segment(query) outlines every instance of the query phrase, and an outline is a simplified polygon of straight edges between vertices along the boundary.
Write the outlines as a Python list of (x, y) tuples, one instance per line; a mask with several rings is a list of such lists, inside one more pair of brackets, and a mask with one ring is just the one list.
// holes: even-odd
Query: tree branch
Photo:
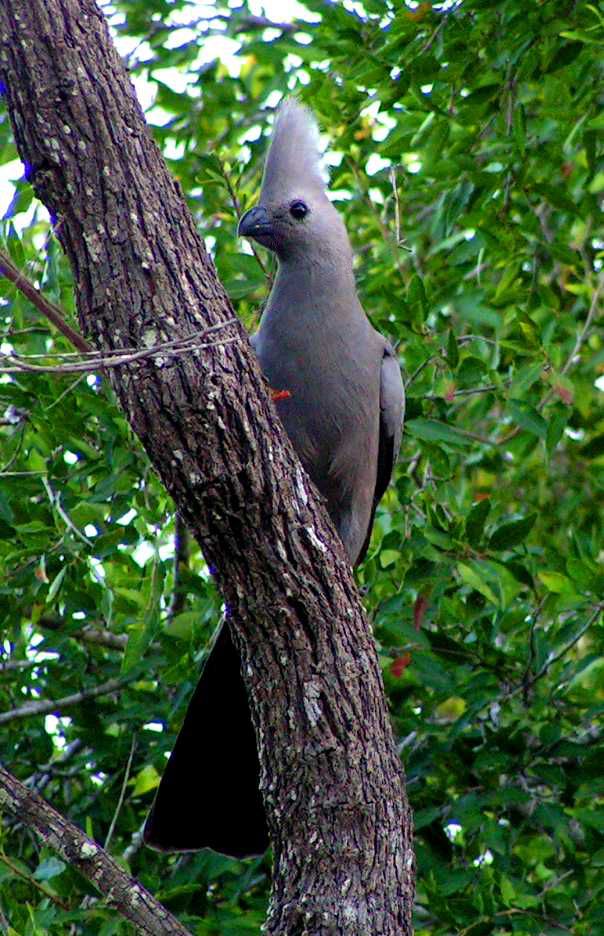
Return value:
[[(122, 651), (126, 648), (128, 641), (128, 634), (115, 634), (106, 628), (92, 624), (76, 630), (69, 630), (65, 631), (65, 636), (73, 639), (95, 644)], [(37, 626), (50, 630), (57, 631), (61, 631), (65, 625), (61, 618), (46, 617), (38, 618)]]
[(557, 653), (549, 655), (540, 668), (529, 680), (523, 680), (522, 684), (516, 687), (509, 695), (513, 695), (522, 690), (526, 691), (534, 686), (536, 682), (542, 678), (554, 664), (558, 662), (573, 648), (596, 621), (604, 609), (604, 602), (596, 605), (591, 614), (577, 634), (565, 645)]
[(66, 766), (73, 757), (85, 747), (81, 739), (77, 738), (64, 747), (59, 755), (55, 759), (40, 767), (25, 780), (25, 785), (30, 788), (41, 794), (52, 778), (59, 770), (64, 770)]
[(58, 813), (36, 793), (30, 791), (4, 768), (0, 767), (0, 808), (24, 822), (33, 829), (41, 840), (74, 867), (104, 895), (106, 902), (134, 924), (138, 932), (152, 936), (192, 936), (185, 928), (133, 878), (127, 875), (113, 859), (96, 843)]
[(12, 262), (10, 258), (4, 251), (0, 250), (0, 273), (15, 285), (18, 290), (71, 342), (73, 346), (82, 352), (88, 352), (92, 350), (88, 342), (66, 322), (63, 310), (58, 306), (47, 299), (43, 295), (31, 282)]
[(45, 700), (29, 702), (18, 708), (0, 714), (0, 724), (5, 724), (15, 720), (62, 710), (84, 701), (121, 690), (135, 677), (131, 676), (123, 679), (113, 679), (92, 688), (69, 695), (57, 700)]
[(19, 671), (32, 668), (43, 665), (49, 662), (48, 660), (41, 661), (36, 659), (20, 660), (4, 660), (0, 659), (0, 675), (13, 671)]

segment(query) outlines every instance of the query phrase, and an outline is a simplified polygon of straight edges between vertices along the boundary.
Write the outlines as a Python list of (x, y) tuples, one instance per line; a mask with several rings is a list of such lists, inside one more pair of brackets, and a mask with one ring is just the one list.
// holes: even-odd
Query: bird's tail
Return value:
[(255, 737), (246, 692), (240, 672), (239, 655), (232, 641), (227, 624), (223, 625), (203, 670), (161, 781), (144, 829), (144, 841), (151, 847), (165, 851), (190, 851), (208, 847), (225, 854), (240, 857), (261, 854), (268, 845), (266, 821), (259, 789), (259, 768)]

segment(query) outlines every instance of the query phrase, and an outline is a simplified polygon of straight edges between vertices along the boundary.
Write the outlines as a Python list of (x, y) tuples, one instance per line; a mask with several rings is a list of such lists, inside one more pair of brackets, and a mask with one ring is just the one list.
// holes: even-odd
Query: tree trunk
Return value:
[(233, 319), (232, 309), (176, 184), (152, 141), (125, 70), (111, 42), (104, 19), (92, 0), (2, 0), (0, 7), (0, 69), (19, 152), (37, 194), (50, 211), (56, 233), (72, 265), (82, 332), (100, 349), (143, 348), (177, 340), (188, 344), (111, 370), (111, 381), (123, 410), (216, 574), (240, 651), (258, 740), (262, 788), (274, 852), (274, 882), (267, 934), (410, 934), (413, 885), (411, 822), (389, 720), (375, 647), (341, 544), (279, 424), (243, 328), (234, 321), (212, 335), (215, 345), (201, 349), (193, 341), (202, 331)]

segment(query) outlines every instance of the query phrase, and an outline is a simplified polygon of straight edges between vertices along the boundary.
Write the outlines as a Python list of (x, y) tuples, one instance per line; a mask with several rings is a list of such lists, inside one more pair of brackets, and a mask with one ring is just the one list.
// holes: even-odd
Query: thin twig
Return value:
[(68, 635), (87, 642), (107, 647), (124, 651), (128, 642), (128, 634), (115, 634), (104, 628), (98, 628), (91, 626), (87, 626), (81, 630)]
[(389, 174), (393, 193), (395, 217), (395, 231), (397, 246), (409, 252), (412, 252), (412, 248), (407, 245), (406, 240), (401, 233), (400, 208), (399, 198), (396, 177), (396, 170), (394, 166), (391, 166)]
[(136, 735), (133, 734), (128, 758), (125, 769), (124, 776), (117, 804), (110, 825), (105, 841), (104, 846), (105, 850), (108, 850), (111, 839), (113, 835), (116, 823), (124, 801), (127, 786), (129, 779), (133, 758), (136, 746)]
[[(583, 327), (578, 334), (573, 348), (560, 372), (561, 377), (566, 374), (572, 366), (588, 336), (589, 331), (595, 318), (601, 293), (604, 286), (604, 275), (601, 275), (593, 294), (588, 313)], [(542, 402), (539, 406), (543, 407), (546, 403)]]
[(55, 400), (46, 407), (45, 406), (45, 411), (48, 412), (61, 403), (65, 396), (72, 392), (85, 377), (85, 374), (78, 377), (65, 389), (61, 393)]
[[(455, 432), (463, 436), (483, 444), (490, 445), (495, 445), (497, 443), (477, 433), (472, 432), (468, 430), (462, 429), (457, 426), (453, 428)], [(447, 428), (451, 428), (447, 423), (441, 420), (434, 419), (433, 421)]]
[(536, 654), (535, 643), (535, 633), (537, 624), (546, 600), (546, 595), (541, 600), (531, 615), (531, 619), (528, 640), (528, 650), (526, 668), (521, 681), (523, 689), (523, 693), (525, 705), (528, 705), (530, 684), (528, 682), (530, 674)]
[(93, 544), (75, 525), (63, 507), (60, 500), (60, 495), (54, 492), (48, 480), (47, 476), (42, 476), (42, 483), (45, 489), (51, 505), (57, 512), (68, 528), (72, 531), (74, 535), (90, 548), (93, 548)]
[[(239, 19), (235, 19), (235, 25), (234, 34), (256, 29), (272, 29), (287, 33), (312, 29), (314, 24), (305, 21), (281, 22), (275, 22), (263, 16), (249, 14)], [(232, 21), (233, 15), (218, 14), (216, 18)]]
[(0, 466), (0, 476), (5, 476), (10, 474), (9, 470), (17, 460), (23, 446), (25, 435), (25, 422), (23, 422), (20, 428), (20, 433), (18, 441), (14, 451), (10, 458), (4, 465)]
[(398, 249), (401, 246), (397, 239), (393, 238), (391, 230), (385, 222), (371, 197), (370, 197), (367, 184), (364, 177), (362, 177), (355, 162), (351, 159), (347, 158), (346, 163), (351, 170), (357, 184), (357, 188), (379, 227), (381, 233), (384, 240), (388, 246), (395, 265), (403, 285), (406, 285), (405, 272), (405, 267), (401, 261), (400, 253)]
[[(218, 163), (225, 183), (230, 200), (236, 216), (239, 219), (242, 213), (241, 205), (236, 191), (232, 183), (229, 175), (220, 159), (216, 157)], [(267, 268), (265, 264), (253, 243), (248, 242), (254, 257), (262, 272), (268, 282), (269, 287), (272, 286), (273, 276)]]
[(122, 857), (129, 864), (136, 853), (140, 850), (144, 843), (144, 831), (145, 823), (143, 822), (137, 830), (131, 836), (130, 844), (124, 849)]
[(596, 606), (594, 611), (577, 634), (557, 653), (547, 659), (535, 675), (528, 681), (528, 688), (530, 688), (540, 679), (546, 674), (549, 668), (565, 656), (579, 641), (590, 628), (604, 608), (604, 603), (601, 603)]
[(30, 659), (26, 660), (8, 660), (4, 661), (0, 659), (0, 675), (7, 672), (26, 670), (50, 662), (54, 662), (56, 661)]
[(551, 666), (564, 657), (578, 642), (591, 626), (597, 619), (599, 615), (604, 609), (604, 602), (596, 605), (591, 615), (577, 634), (557, 653), (547, 658), (538, 671), (527, 681), (525, 672), (520, 683), (509, 691), (504, 692), (500, 698), (506, 701), (512, 698), (522, 691), (525, 694), (547, 673)]
[(440, 352), (432, 355), (423, 361), (408, 378), (405, 382), (405, 389), (408, 389), (417, 378), (424, 369), (432, 362), (440, 357)]
[(422, 399), (427, 400), (440, 400), (445, 399), (448, 401), (450, 397), (466, 396), (490, 392), (496, 391), (500, 389), (497, 385), (487, 385), (473, 388), (464, 388), (456, 390), (452, 393), (445, 396), (444, 398), (442, 394), (426, 394), (422, 395)]
[(479, 252), (476, 265), (464, 275), (464, 280), (476, 279), (479, 284), (480, 282), (480, 277), (482, 272), (490, 266), (489, 262), (482, 262), (481, 257), (484, 253), (484, 248), (481, 248), (480, 252)]
[(458, 336), (457, 341), (458, 344), (462, 345), (474, 340), (481, 341), (496, 346), (500, 343), (496, 340), (482, 335), (469, 334)]
[(15, 874), (41, 893), (46, 898), (50, 900), (66, 911), (70, 910), (70, 906), (61, 900), (58, 896), (38, 882), (33, 876), (24, 872), (2, 851), (0, 851), (0, 861), (8, 867)]
[(0, 373), (21, 373), (25, 372), (65, 374), (72, 373), (83, 373), (123, 366), (156, 355), (170, 357), (179, 356), (185, 353), (204, 350), (209, 348), (232, 343), (241, 340), (239, 336), (223, 339), (213, 342), (199, 342), (200, 338), (211, 332), (224, 328), (238, 320), (234, 318), (214, 326), (195, 336), (168, 341), (143, 350), (137, 350), (129, 348), (116, 349), (108, 354), (97, 354), (88, 360), (58, 365), (38, 365), (29, 363), (30, 358), (49, 357), (64, 359), (74, 356), (70, 354), (61, 355), (49, 354), (28, 356), (28, 360), (15, 354), (5, 355), (0, 354), (0, 360), (9, 360), (12, 366), (0, 366)]
[(27, 786), (39, 793), (41, 793), (53, 777), (63, 770), (76, 754), (84, 748), (83, 740), (77, 738), (65, 746), (58, 757), (39, 768), (24, 781)]
[(447, 21), (447, 15), (441, 12), (440, 11), (441, 19), (439, 23), (427, 40), (416, 58), (425, 54), (431, 47), (435, 41), (439, 33), (443, 28)]

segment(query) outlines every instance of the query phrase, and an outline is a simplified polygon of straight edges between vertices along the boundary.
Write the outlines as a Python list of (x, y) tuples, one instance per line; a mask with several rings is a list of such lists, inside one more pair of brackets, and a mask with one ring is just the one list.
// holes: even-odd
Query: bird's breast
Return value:
[(327, 481), (346, 459), (345, 452), (354, 451), (356, 457), (367, 451), (376, 434), (379, 417), (379, 354), (364, 343), (358, 343), (354, 349), (346, 341), (346, 335), (331, 336), (306, 334), (293, 341), (290, 330), (286, 337), (280, 340), (273, 335), (256, 335), (254, 344), (263, 371), (268, 381), (278, 413), (297, 453), (323, 493)]

